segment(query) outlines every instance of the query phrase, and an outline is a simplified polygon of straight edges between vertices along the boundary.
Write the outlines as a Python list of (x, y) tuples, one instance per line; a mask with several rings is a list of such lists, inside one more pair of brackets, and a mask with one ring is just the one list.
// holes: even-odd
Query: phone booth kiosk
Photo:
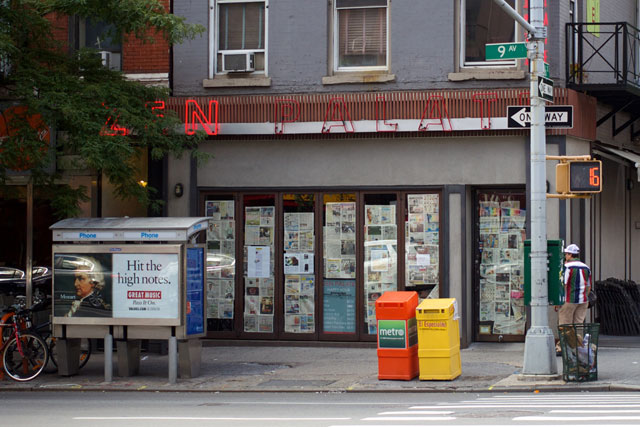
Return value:
[(139, 372), (141, 339), (168, 340), (169, 358), (169, 382), (175, 383), (178, 375), (184, 378), (199, 376), (201, 357), (201, 343), (199, 338), (205, 336), (206, 314), (206, 253), (205, 244), (208, 219), (185, 217), (125, 218), (76, 218), (59, 221), (50, 227), (53, 233), (53, 333), (57, 340), (59, 375), (73, 375), (78, 373), (80, 338), (105, 339), (105, 381), (112, 381), (112, 362), (113, 340), (116, 340), (118, 376), (132, 376)]

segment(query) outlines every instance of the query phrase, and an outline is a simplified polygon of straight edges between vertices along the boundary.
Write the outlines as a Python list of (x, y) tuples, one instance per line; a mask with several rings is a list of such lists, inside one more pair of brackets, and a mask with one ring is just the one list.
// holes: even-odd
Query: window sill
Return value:
[(348, 73), (350, 74), (339, 74), (331, 76), (324, 76), (322, 79), (322, 85), (329, 85), (361, 83), (382, 83), (393, 82), (396, 78), (394, 74), (382, 73), (378, 74), (366, 73), (360, 73), (354, 74)]
[(230, 77), (227, 75), (220, 75), (212, 79), (203, 79), (203, 88), (210, 88), (233, 87), (267, 87), (271, 86), (271, 78), (266, 76), (246, 77)]
[(522, 80), (526, 78), (527, 74), (524, 70), (473, 70), (469, 69), (456, 73), (448, 73), (448, 80), (453, 82), (457, 81), (480, 80)]

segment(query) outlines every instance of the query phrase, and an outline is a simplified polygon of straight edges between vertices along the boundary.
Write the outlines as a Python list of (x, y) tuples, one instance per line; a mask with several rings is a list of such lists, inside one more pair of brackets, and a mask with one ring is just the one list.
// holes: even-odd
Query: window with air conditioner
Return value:
[[(516, 41), (516, 21), (511, 17), (492, 0), (460, 0), (460, 16), (461, 20), (460, 31), (460, 64), (464, 67), (512, 67), (516, 66), (516, 60), (494, 61), (486, 61), (485, 54), (485, 45), (492, 43), (512, 42)], [(518, 0), (506, 0), (510, 6), (517, 10), (518, 6)]]
[(242, 0), (210, 0), (215, 4), (212, 22), (216, 29), (216, 37), (214, 41), (215, 51), (213, 56), (215, 60), (215, 73), (219, 74), (240, 73), (254, 73), (266, 74), (267, 68), (267, 28), (268, 1)]
[(388, 70), (388, 55), (388, 0), (334, 0), (334, 71), (343, 71)]
[(100, 57), (104, 66), (112, 70), (119, 71), (122, 69), (121, 63), (122, 53), (122, 44), (120, 39), (114, 37), (113, 26), (100, 21), (96, 21), (86, 18), (73, 18), (70, 30), (72, 34), (73, 43), (76, 49), (87, 48), (94, 49)]

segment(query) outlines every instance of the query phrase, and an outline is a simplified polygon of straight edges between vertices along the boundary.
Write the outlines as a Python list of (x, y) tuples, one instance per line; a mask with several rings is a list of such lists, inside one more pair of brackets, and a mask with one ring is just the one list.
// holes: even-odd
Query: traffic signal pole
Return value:
[(546, 214), (546, 162), (545, 101), (539, 96), (538, 77), (544, 75), (544, 41), (547, 32), (544, 23), (544, 0), (530, 0), (529, 10), (530, 24), (503, 0), (494, 0), (501, 8), (529, 32), (530, 72), (530, 91), (531, 113), (530, 148), (530, 202), (529, 206), (531, 230), (531, 325), (526, 335), (523, 369), (523, 375), (546, 376), (557, 374), (557, 364), (555, 354), (554, 336), (549, 326), (548, 311), (547, 253)]

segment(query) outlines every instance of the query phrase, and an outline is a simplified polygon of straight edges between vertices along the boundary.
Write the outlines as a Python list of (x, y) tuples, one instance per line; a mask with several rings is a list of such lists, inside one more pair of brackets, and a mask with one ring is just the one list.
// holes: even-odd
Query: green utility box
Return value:
[[(549, 305), (563, 305), (565, 301), (564, 288), (562, 280), (563, 258), (563, 240), (547, 240), (548, 265), (547, 267), (548, 295)], [(525, 299), (525, 305), (530, 305), (531, 301), (531, 241), (526, 239), (524, 250), (524, 275), (525, 281), (524, 285)]]

